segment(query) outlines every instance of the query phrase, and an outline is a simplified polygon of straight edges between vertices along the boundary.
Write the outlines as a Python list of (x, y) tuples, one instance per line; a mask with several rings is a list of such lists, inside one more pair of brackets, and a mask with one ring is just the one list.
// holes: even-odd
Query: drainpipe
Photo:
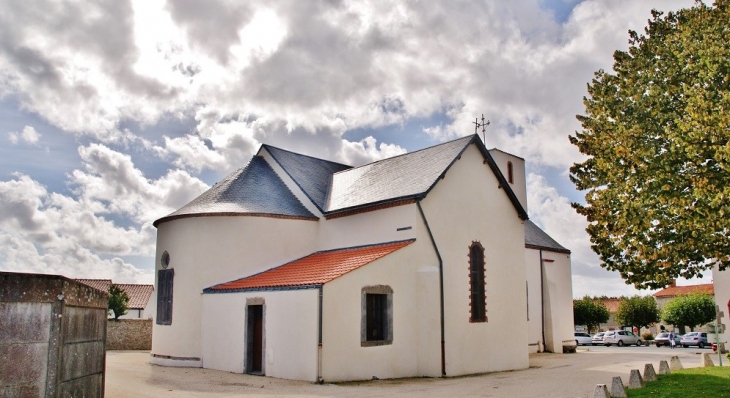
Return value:
[(422, 199), (418, 199), (416, 203), (429, 235), (433, 247), (437, 256), (439, 264), (439, 279), (440, 301), (440, 323), (441, 345), (441, 368), (442, 376), (446, 377), (445, 349), (445, 337), (444, 314), (444, 294), (443, 271), (443, 261), (431, 230), (423, 210), (420, 203)]
[(317, 382), (321, 384), (323, 383), (322, 372), (322, 342), (323, 308), (323, 285), (318, 286), (318, 339), (317, 362)]
[(541, 326), (542, 338), (543, 352), (546, 351), (545, 326), (545, 313), (544, 290), (544, 269), (543, 250), (539, 250), (540, 260), (540, 268), (541, 284), (540, 282), (541, 290)]

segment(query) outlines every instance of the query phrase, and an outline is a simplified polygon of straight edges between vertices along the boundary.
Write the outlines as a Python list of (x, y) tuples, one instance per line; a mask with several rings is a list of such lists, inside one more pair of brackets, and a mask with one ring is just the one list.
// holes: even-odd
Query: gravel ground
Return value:
[[(149, 352), (133, 351), (111, 351), (107, 352), (106, 375), (106, 398), (138, 397), (406, 397), (591, 397), (596, 383), (610, 384), (613, 376), (622, 376), (626, 386), (631, 368), (643, 371), (644, 363), (652, 363), (658, 372), (659, 360), (669, 360), (672, 355), (678, 355), (685, 367), (700, 366), (702, 353), (711, 353), (711, 350), (658, 348), (654, 347), (580, 347), (576, 354), (535, 354), (530, 356), (530, 369), (453, 378), (417, 378), (344, 383), (319, 385), (307, 382), (286, 380), (196, 368), (174, 368), (149, 365)], [(717, 365), (718, 361), (716, 353), (712, 358)], [(728, 365), (724, 358), (723, 365)]]

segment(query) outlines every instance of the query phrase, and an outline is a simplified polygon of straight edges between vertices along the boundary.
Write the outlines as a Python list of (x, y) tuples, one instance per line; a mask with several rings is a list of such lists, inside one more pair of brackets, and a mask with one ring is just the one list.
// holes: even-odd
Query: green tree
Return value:
[(600, 300), (596, 299), (592, 299), (587, 295), (579, 300), (573, 300), (574, 324), (586, 326), (589, 333), (598, 328), (600, 324), (608, 321), (610, 314), (608, 310)]
[(116, 320), (127, 313), (128, 307), (129, 298), (126, 292), (116, 285), (111, 284), (109, 288), (108, 308), (114, 312), (114, 319)]
[(695, 327), (708, 323), (714, 320), (716, 316), (715, 300), (712, 296), (705, 294), (689, 294), (677, 297), (668, 303), (662, 310), (661, 317), (664, 322), (679, 327), (687, 326), (693, 331)]
[(628, 326), (640, 328), (649, 326), (654, 323), (659, 321), (659, 311), (655, 299), (650, 296), (634, 296), (632, 297), (622, 297), (619, 303), (619, 306), (615, 316), (616, 321), (623, 326)]
[(620, 273), (627, 283), (639, 288), (662, 288), (678, 277), (694, 278), (717, 264), (723, 270), (730, 264), (730, 241), (727, 237), (730, 219), (730, 0), (717, 0), (713, 7), (697, 2), (694, 7), (664, 14), (655, 10), (643, 35), (630, 30), (629, 51), (615, 51), (613, 73), (599, 70), (588, 85), (588, 97), (584, 98), (585, 114), (577, 116), (583, 128), (569, 139), (587, 158), (571, 167), (571, 179), (579, 190), (586, 191), (584, 204), (572, 204), (579, 214), (586, 216), (593, 249), (601, 258), (603, 267)]

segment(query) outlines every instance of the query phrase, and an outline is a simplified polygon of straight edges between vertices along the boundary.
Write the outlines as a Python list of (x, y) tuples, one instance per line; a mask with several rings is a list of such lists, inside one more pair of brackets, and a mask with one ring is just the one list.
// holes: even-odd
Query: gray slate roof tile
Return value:
[(525, 220), (525, 243), (526, 247), (541, 249), (570, 254), (572, 252), (561, 245), (536, 225), (530, 220)]
[(232, 173), (208, 190), (180, 209), (154, 222), (154, 226), (171, 219), (194, 215), (213, 214), (219, 213), (230, 214), (266, 214), (312, 218), (317, 219), (314, 215), (304, 207), (278, 176), (265, 159), (259, 156), (254, 156), (246, 166)]
[(346, 165), (312, 157), (292, 152), (264, 144), (263, 146), (271, 155), (276, 161), (321, 211), (325, 211), (326, 200), (332, 176), (335, 173), (344, 170), (351, 169), (351, 166)]
[(327, 211), (336, 211), (399, 198), (413, 197), (428, 192), (438, 179), (464, 149), (472, 142), (473, 136), (468, 136), (453, 141), (368, 164), (355, 168), (339, 172), (333, 175), (333, 182), (327, 203)]

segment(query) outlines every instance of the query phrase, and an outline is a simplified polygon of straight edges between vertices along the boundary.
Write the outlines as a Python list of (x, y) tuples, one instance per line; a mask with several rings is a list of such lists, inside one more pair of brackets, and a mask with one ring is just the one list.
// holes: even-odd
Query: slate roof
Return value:
[(469, 136), (438, 145), (375, 162), (334, 174), (332, 186), (327, 203), (327, 210), (331, 212), (376, 203), (419, 196), (428, 192), (437, 180), (465, 149), (472, 142), (473, 136)]
[(154, 289), (154, 285), (138, 284), (114, 284), (127, 293), (129, 300), (127, 306), (131, 309), (145, 309)]
[(271, 155), (274, 159), (294, 181), (319, 209), (323, 213), (325, 210), (327, 195), (333, 174), (353, 167), (346, 165), (312, 157), (292, 152), (264, 144), (263, 146)]
[(540, 249), (570, 254), (572, 252), (561, 245), (536, 225), (531, 220), (526, 220), (524, 225), (525, 227), (525, 246), (528, 248)]
[(203, 291), (207, 293), (220, 293), (253, 290), (283, 288), (310, 287), (321, 285), (396, 251), (414, 242), (414, 240), (403, 241), (341, 249), (317, 252), (307, 256), (261, 273), (233, 281), (213, 286)]
[(654, 297), (675, 297), (679, 295), (684, 295), (694, 293), (699, 294), (703, 294), (714, 295), (714, 284), (697, 284), (699, 285), (679, 286), (673, 286), (666, 288), (654, 293)]
[(254, 156), (246, 166), (233, 172), (221, 181), (180, 209), (154, 222), (153, 226), (157, 226), (163, 222), (178, 218), (200, 215), (230, 215), (243, 214), (288, 216), (309, 219), (318, 219), (310, 211), (306, 209), (288, 188), (264, 158), (259, 156)]
[[(294, 181), (326, 216), (351, 210), (404, 200), (424, 198), (470, 144), (474, 144), (482, 154), (484, 161), (496, 176), (503, 191), (509, 198), (520, 218), (528, 219), (527, 214), (491, 156), (477, 135), (471, 135), (445, 143), (379, 161), (355, 168), (340, 164), (297, 154), (267, 145), (263, 146)], [(154, 222), (155, 226), (172, 219), (202, 215), (233, 215), (237, 214), (276, 215), (316, 219), (291, 192), (263, 157), (256, 155), (246, 167), (238, 170), (179, 210)]]

